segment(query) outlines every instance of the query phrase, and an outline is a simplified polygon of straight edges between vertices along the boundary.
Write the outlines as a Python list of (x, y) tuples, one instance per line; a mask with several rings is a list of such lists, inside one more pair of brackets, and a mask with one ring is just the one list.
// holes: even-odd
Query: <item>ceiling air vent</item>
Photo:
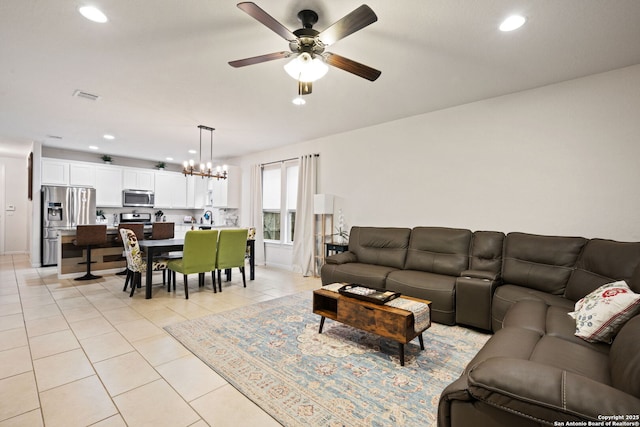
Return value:
[(79, 90), (75, 90), (72, 96), (83, 98), (90, 100), (95, 101), (99, 100), (101, 97), (97, 95), (86, 92)]

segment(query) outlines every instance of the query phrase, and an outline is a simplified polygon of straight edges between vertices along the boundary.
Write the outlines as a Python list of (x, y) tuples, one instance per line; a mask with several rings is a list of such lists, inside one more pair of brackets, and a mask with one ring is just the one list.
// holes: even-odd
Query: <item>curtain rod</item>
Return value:
[[(261, 167), (274, 164), (283, 163), (285, 162), (299, 159), (299, 157), (293, 157), (295, 158), (290, 158), (276, 161), (264, 163), (260, 164)], [(310, 154), (313, 155), (314, 157), (318, 157), (321, 155), (318, 153), (313, 153), (315, 154)]]

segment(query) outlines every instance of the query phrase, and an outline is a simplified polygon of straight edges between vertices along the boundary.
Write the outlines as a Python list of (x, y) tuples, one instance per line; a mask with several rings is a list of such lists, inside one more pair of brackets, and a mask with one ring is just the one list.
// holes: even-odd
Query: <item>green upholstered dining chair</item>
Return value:
[(231, 269), (235, 267), (239, 268), (242, 275), (243, 284), (246, 288), (245, 268), (245, 258), (247, 243), (248, 229), (222, 229), (218, 241), (218, 246), (216, 262), (216, 268), (218, 276), (218, 282), (219, 290), (222, 291), (221, 280), (221, 270)]
[[(137, 237), (135, 232), (131, 229), (121, 228), (119, 231), (122, 240), (127, 261), (127, 275), (124, 286), (123, 291), (126, 291), (129, 282), (131, 286), (130, 298), (132, 297), (136, 288), (141, 285), (141, 281), (142, 273), (146, 273), (147, 265), (142, 256)], [(168, 264), (168, 260), (155, 258), (153, 261), (152, 266), (153, 271), (163, 271), (167, 269)], [(149, 282), (146, 286), (152, 286)], [(163, 275), (163, 286), (164, 284), (164, 273)], [(169, 287), (170, 285), (170, 277), (169, 279)]]
[(176, 281), (176, 272), (184, 275), (185, 298), (188, 299), (188, 283), (187, 278), (188, 274), (199, 273), (199, 287), (204, 286), (204, 274), (207, 272), (212, 272), (213, 287), (214, 291), (216, 286), (214, 272), (215, 268), (217, 244), (218, 234), (218, 230), (194, 230), (186, 232), (185, 237), (183, 251), (183, 257), (180, 259), (173, 259), (169, 260), (168, 267), (172, 272), (173, 276), (174, 290)]

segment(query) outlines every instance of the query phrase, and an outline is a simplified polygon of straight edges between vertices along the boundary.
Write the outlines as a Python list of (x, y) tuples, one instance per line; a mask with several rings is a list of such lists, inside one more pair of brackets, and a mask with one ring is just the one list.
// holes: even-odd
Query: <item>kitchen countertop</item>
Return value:
[[(199, 228), (200, 226), (207, 227), (211, 227), (211, 229), (219, 229), (236, 228), (240, 227), (232, 226), (211, 225), (207, 224), (192, 224), (188, 223), (182, 224), (176, 223), (175, 226), (181, 230), (185, 230), (190, 229), (192, 225), (196, 228)], [(61, 236), (68, 236), (76, 234), (76, 227), (57, 227), (58, 234)], [(107, 234), (116, 234), (118, 229), (118, 225), (107, 225)], [(145, 225), (144, 228), (145, 232), (152, 232), (152, 225)]]

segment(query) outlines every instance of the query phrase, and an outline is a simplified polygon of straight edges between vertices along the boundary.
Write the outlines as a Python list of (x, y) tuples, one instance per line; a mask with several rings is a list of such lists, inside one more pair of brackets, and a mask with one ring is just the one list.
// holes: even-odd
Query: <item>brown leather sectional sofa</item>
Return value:
[(569, 315), (578, 300), (604, 284), (623, 279), (635, 293), (640, 293), (640, 244), (608, 240), (483, 231), (435, 227), (399, 228), (353, 227), (350, 234), (349, 251), (328, 257), (321, 271), (322, 283), (346, 282), (393, 290), (432, 301), (432, 319), (438, 323), (463, 325), (493, 331), (494, 335), (469, 364), (461, 376), (441, 393), (438, 414), (438, 426), (536, 426), (573, 421), (581, 422), (613, 420), (612, 416), (628, 416), (627, 420), (636, 421), (640, 410), (640, 316), (636, 316), (626, 323), (611, 343), (590, 343), (574, 335), (576, 323)]

